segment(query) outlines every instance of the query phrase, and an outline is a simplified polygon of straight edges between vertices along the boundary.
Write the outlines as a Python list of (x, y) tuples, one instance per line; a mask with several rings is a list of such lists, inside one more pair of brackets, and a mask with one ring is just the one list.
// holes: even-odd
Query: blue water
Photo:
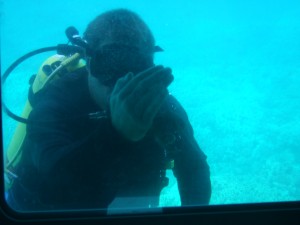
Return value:
[[(66, 27), (74, 25), (82, 34), (89, 21), (105, 10), (120, 7), (128, 8), (137, 12), (148, 23), (156, 38), (157, 44), (164, 48), (166, 52), (157, 54), (156, 63), (172, 67), (175, 80), (169, 91), (177, 97), (185, 108), (193, 125), (196, 138), (201, 148), (207, 155), (210, 166), (213, 191), (211, 204), (221, 204), (278, 201), (291, 201), (300, 200), (300, 107), (300, 2), (296, 0), (250, 1), (226, 0), (204, 1), (193, 0), (187, 1), (163, 1), (153, 0), (149, 4), (141, 1), (95, 1), (70, 0), (66, 1), (53, 0), (42, 1), (36, 0), (26, 1), (9, 0), (1, 2), (1, 49), (2, 59), (1, 63), (2, 73), (15, 59), (28, 52), (41, 47), (52, 46), (58, 43), (66, 43), (64, 32)], [(3, 91), (5, 101), (17, 113), (21, 112), (26, 97), (30, 75), (37, 72), (39, 66), (47, 56), (34, 58), (20, 66), (12, 75)], [(179, 201), (175, 178), (169, 173), (171, 180), (169, 187), (164, 190), (161, 199), (161, 205), (178, 205)], [(4, 148), (8, 144), (15, 126), (13, 121), (4, 116)]]

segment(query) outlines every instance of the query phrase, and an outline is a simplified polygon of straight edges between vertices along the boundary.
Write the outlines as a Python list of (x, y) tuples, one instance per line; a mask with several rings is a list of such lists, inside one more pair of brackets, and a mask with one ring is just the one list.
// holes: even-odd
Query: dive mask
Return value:
[(94, 52), (90, 60), (89, 68), (92, 75), (98, 78), (99, 81), (106, 86), (114, 86), (118, 79), (123, 76), (130, 72), (136, 74), (150, 67), (154, 66), (153, 58), (153, 54), (156, 50), (160, 49), (162, 52), (162, 49), (156, 46), (154, 50), (155, 51), (143, 52), (135, 46), (131, 46), (122, 44), (111, 44), (100, 47), (102, 48)]

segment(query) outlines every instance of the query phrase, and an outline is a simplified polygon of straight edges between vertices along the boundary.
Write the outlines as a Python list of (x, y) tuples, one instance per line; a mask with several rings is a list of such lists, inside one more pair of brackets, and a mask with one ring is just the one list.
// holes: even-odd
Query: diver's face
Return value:
[(106, 86), (112, 87), (116, 82), (119, 78), (125, 75), (129, 72), (136, 74), (154, 65), (153, 60), (153, 46), (147, 46), (140, 44), (127, 42), (120, 40), (111, 38), (110, 40), (106, 40), (99, 44), (95, 52), (95, 54), (90, 63), (91, 74), (99, 79), (100, 82)]
[(109, 97), (118, 79), (124, 76), (129, 72), (136, 74), (154, 65), (153, 60), (153, 51), (146, 50), (144, 46), (140, 46), (123, 42), (110, 42), (101, 43), (96, 50), (96, 56), (90, 62), (89, 89), (92, 97), (97, 105), (102, 109), (107, 110), (108, 106)]

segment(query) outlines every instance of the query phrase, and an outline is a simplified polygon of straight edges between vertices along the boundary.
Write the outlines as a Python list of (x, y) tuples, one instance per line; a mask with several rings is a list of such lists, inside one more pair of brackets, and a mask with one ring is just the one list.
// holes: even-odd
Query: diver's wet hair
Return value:
[(155, 40), (149, 28), (143, 20), (135, 13), (129, 10), (125, 9), (115, 9), (101, 14), (97, 17), (88, 25), (86, 30), (84, 34), (84, 39), (89, 43), (90, 47), (94, 49), (98, 47), (101, 42), (110, 38), (115, 39), (122, 40), (122, 42), (135, 43), (138, 45), (143, 46), (153, 49)]

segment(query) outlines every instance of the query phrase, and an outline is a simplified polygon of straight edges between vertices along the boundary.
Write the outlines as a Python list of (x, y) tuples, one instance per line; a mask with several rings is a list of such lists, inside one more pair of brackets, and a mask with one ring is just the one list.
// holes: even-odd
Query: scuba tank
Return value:
[(39, 69), (37, 74), (32, 76), (30, 79), (30, 87), (28, 97), (20, 117), (16, 115), (8, 108), (4, 102), (2, 102), (3, 110), (12, 118), (19, 122), (16, 128), (8, 147), (5, 162), (5, 188), (6, 190), (11, 186), (13, 181), (18, 176), (14, 173), (14, 169), (19, 162), (22, 156), (22, 146), (26, 136), (26, 129), (29, 115), (32, 110), (31, 97), (47, 86), (48, 84), (62, 76), (68, 72), (71, 72), (86, 66), (85, 60), (88, 49), (86, 42), (79, 37), (77, 31), (74, 27), (70, 27), (65, 31), (69, 40), (73, 45), (64, 44), (60, 44), (56, 46), (43, 48), (30, 52), (16, 60), (5, 72), (2, 77), (2, 87), (4, 84), (8, 77), (15, 68), (26, 59), (35, 55), (49, 51), (57, 50), (57, 54), (54, 55), (45, 60)]
[[(42, 64), (37, 74), (32, 76), (32, 83), (30, 87), (28, 98), (26, 102), (21, 116), (23, 119), (27, 119), (32, 109), (32, 105), (30, 101), (30, 95), (35, 94), (44, 88), (48, 84), (52, 81), (62, 76), (62, 71), (66, 72), (71, 72), (85, 66), (84, 60), (80, 59), (80, 55), (77, 53), (69, 57), (57, 54), (50, 57)], [(7, 159), (6, 166), (5, 170), (13, 177), (13, 172), (9, 168), (15, 167), (19, 161), (21, 157), (21, 148), (26, 136), (26, 123), (20, 122), (17, 126), (13, 136), (7, 150)], [(50, 69), (54, 70), (48, 75), (49, 70)]]

